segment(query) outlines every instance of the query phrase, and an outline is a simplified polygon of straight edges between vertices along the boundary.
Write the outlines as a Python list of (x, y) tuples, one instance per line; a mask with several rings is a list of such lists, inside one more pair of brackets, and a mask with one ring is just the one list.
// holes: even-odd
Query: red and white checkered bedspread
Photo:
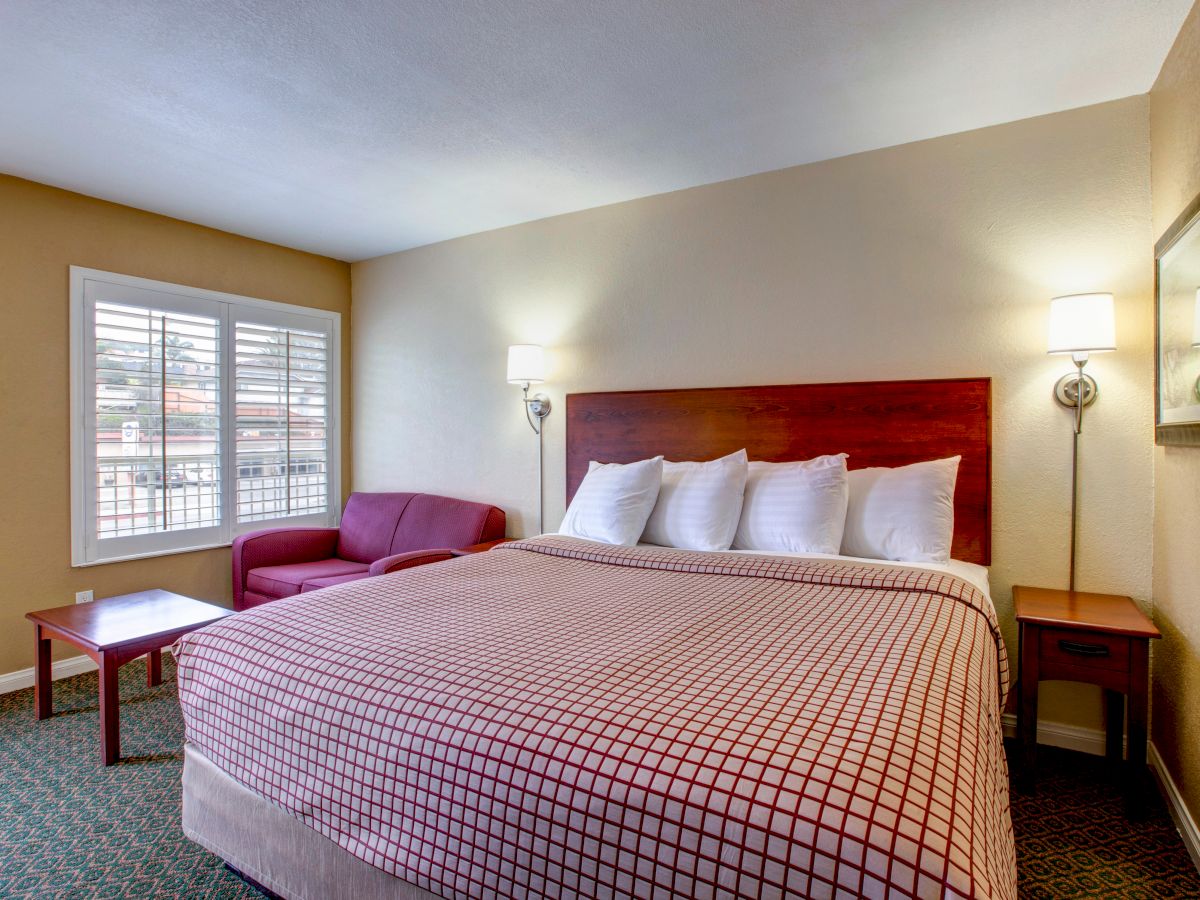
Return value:
[(1004, 647), (989, 599), (954, 576), (915, 569), (605, 546), (554, 536), (505, 546), (490, 552), (343, 585), (255, 608), (185, 637), (177, 647), (179, 688), (189, 741), (228, 774), (374, 866), (445, 897), (1016, 897), (1016, 868), (1000, 717), (1008, 677)]

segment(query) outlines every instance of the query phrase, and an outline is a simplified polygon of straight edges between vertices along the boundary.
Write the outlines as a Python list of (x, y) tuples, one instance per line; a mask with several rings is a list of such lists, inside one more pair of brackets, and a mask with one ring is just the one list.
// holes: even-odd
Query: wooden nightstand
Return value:
[(1152, 622), (1139, 610), (1130, 597), (1014, 585), (1013, 597), (1020, 634), (1018, 735), (1021, 746), (1021, 786), (1026, 790), (1034, 790), (1036, 774), (1038, 681), (1043, 680), (1067, 680), (1094, 684), (1104, 688), (1107, 708), (1106, 753), (1111, 761), (1121, 760), (1125, 696), (1128, 700), (1127, 760), (1124, 777), (1127, 809), (1137, 813), (1146, 771), (1148, 668), (1149, 640), (1162, 636)]

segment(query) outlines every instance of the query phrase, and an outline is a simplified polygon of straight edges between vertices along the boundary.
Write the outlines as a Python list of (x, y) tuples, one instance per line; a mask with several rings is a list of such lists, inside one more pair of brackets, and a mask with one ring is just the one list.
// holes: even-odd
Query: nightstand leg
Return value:
[(1137, 818), (1144, 814), (1146, 794), (1149, 788), (1146, 756), (1147, 746), (1148, 684), (1148, 640), (1132, 640), (1130, 644), (1130, 679), (1128, 705), (1127, 773), (1125, 781), (1126, 808), (1129, 818)]
[(1018, 728), (1021, 751), (1021, 769), (1018, 782), (1022, 792), (1031, 793), (1036, 789), (1037, 726), (1038, 687), (1038, 628), (1022, 623), (1020, 631), (1020, 658)]
[(1121, 692), (1110, 689), (1105, 689), (1106, 711), (1106, 755), (1109, 761), (1118, 763), (1123, 760), (1124, 726), (1125, 713), (1124, 696)]

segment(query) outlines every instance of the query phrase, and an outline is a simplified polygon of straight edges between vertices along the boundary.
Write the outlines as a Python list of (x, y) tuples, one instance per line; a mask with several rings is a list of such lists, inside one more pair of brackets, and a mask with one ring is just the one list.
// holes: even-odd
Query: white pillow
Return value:
[(588, 472), (572, 500), (559, 529), (560, 534), (611, 544), (632, 546), (637, 543), (657, 500), (662, 479), (663, 456), (628, 464), (602, 464), (592, 461)]
[(913, 464), (897, 468), (866, 468), (849, 471), (849, 501), (841, 551), (843, 555), (911, 562), (929, 562), (944, 563), (949, 561), (953, 534), (953, 498), (960, 456)]
[(838, 554), (841, 548), (849, 493), (845, 453), (818, 457), (807, 461), (775, 463), (750, 462), (741, 517), (733, 543), (734, 549), (786, 552)]
[(737, 528), (742, 506), (748, 468), (745, 449), (709, 462), (664, 462), (661, 490), (642, 537), (642, 541), (663, 546), (706, 551), (729, 550)]

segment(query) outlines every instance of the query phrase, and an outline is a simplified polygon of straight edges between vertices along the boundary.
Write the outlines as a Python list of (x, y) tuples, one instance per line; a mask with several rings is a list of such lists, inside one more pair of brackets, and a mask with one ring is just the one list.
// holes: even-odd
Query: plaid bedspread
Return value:
[(177, 645), (179, 692), (189, 740), (226, 773), (367, 862), (444, 897), (1016, 897), (1016, 867), (1000, 716), (1008, 679), (1004, 646), (989, 599), (960, 578), (915, 569), (616, 547), (554, 537), (506, 545), (490, 552), (342, 585), (258, 607), (189, 635)]

